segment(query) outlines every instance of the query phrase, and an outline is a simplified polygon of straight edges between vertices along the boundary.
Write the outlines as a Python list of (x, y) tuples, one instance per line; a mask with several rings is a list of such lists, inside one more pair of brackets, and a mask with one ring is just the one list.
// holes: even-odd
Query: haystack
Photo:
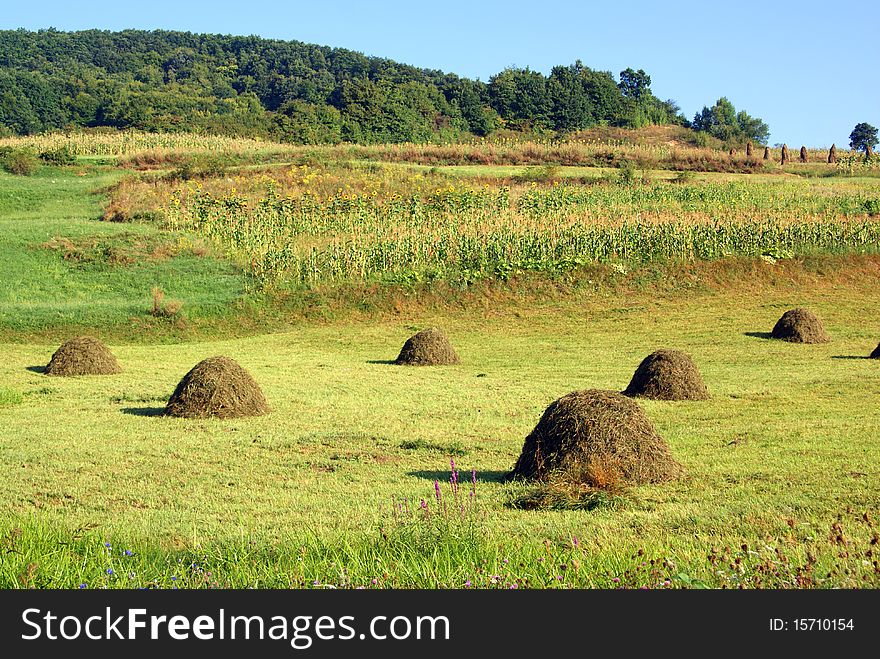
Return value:
[(676, 401), (687, 400), (706, 400), (710, 397), (707, 388), (700, 373), (692, 359), (687, 353), (674, 350), (662, 349), (649, 355), (640, 363), (623, 395), (633, 397), (642, 397), (651, 399)]
[(880, 359), (880, 344), (879, 342), (877, 346), (869, 356), (869, 358), (874, 359)]
[(461, 363), (459, 357), (452, 346), (448, 338), (442, 330), (432, 327), (419, 332), (407, 340), (394, 363), (402, 365), (452, 365)]
[(570, 393), (555, 401), (546, 409), (537, 425), (525, 440), (521, 454), (510, 476), (546, 480), (561, 475), (568, 481), (599, 488), (614, 485), (656, 483), (677, 477), (682, 471), (680, 466), (671, 456), (666, 442), (657, 435), (650, 421), (637, 403), (617, 392), (589, 389)]
[(832, 144), (829, 150), (827, 160), (828, 164), (833, 164), (837, 162), (836, 144)]
[(99, 340), (95, 338), (82, 336), (70, 339), (57, 349), (44, 371), (45, 375), (62, 376), (103, 375), (122, 373), (122, 370), (116, 358), (108, 348)]
[(830, 338), (826, 332), (820, 319), (810, 310), (803, 308), (797, 308), (785, 312), (782, 317), (778, 320), (771, 333), (772, 338), (791, 342), (812, 344), (829, 342)]
[(192, 418), (231, 418), (266, 414), (270, 410), (259, 386), (249, 373), (233, 360), (224, 356), (214, 356), (201, 361), (183, 377), (170, 398), (165, 409), (165, 414), (169, 416)]

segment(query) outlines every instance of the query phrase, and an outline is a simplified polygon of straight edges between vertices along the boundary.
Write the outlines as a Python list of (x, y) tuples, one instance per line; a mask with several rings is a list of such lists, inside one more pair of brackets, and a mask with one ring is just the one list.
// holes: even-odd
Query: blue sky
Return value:
[(863, 121), (880, 126), (880, 3), (874, 0), (727, 2), (625, 2), (535, 2), (460, 0), (365, 2), (330, 0), (306, 2), (270, 2), (263, 0), (196, 2), (157, 0), (128, 4), (122, 0), (75, 3), (43, 0), (32, 3), (2, 2), (0, 28), (112, 29), (176, 29), (207, 33), (249, 34), (342, 47), (427, 68), (438, 69), (484, 80), (511, 64), (548, 73), (552, 66), (581, 60), (588, 66), (617, 74), (626, 67), (642, 68), (652, 77), (652, 89), (658, 97), (675, 99), (688, 117), (723, 95), (737, 107), (763, 119), (771, 127), (770, 143), (785, 142), (790, 146), (846, 146), (854, 124)]

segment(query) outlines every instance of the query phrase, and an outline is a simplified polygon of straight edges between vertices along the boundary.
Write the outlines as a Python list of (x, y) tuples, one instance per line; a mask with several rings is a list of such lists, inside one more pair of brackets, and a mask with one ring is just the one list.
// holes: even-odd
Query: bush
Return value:
[(12, 174), (29, 176), (35, 173), (39, 166), (39, 161), (30, 153), (25, 151), (17, 150), (6, 147), (0, 150), (0, 166), (7, 172)]
[(75, 156), (68, 146), (64, 145), (55, 149), (43, 151), (39, 155), (39, 159), (47, 164), (59, 166), (73, 164), (76, 160)]

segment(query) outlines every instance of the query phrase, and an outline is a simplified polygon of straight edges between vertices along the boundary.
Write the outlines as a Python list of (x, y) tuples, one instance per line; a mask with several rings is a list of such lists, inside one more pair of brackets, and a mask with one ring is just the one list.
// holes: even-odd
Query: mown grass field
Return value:
[[(255, 298), (247, 308), (249, 275), (224, 259), (216, 245), (198, 246), (193, 233), (170, 233), (153, 223), (100, 223), (103, 198), (90, 192), (113, 182), (120, 172), (105, 167), (45, 169), (35, 178), (0, 176), (0, 273), (5, 284), (0, 292), (0, 467), (7, 477), (0, 481), (0, 584), (4, 587), (639, 587), (879, 587), (877, 543), (880, 364), (865, 358), (880, 339), (876, 315), (880, 261), (873, 253), (781, 258), (724, 257), (714, 263), (606, 263), (533, 282), (532, 275), (469, 288), (355, 288), (365, 298), (311, 323), (284, 303)], [(531, 486), (504, 481), (528, 434), (549, 402), (577, 388), (623, 389), (643, 356), (662, 346), (685, 350), (695, 358), (713, 397), (705, 403), (639, 401), (687, 474), (679, 481), (624, 490), (588, 510), (521, 510), (510, 505)], [(261, 418), (202, 421), (164, 418), (160, 411), (180, 377), (200, 359), (227, 354), (250, 371), (262, 387), (273, 412)], [(62, 337), (86, 331), (107, 338), (125, 371), (118, 376), (55, 379), (40, 372)], [(391, 364), (407, 336), (432, 324), (446, 329), (463, 361), (459, 367), (409, 368)], [(783, 310), (808, 305), (824, 319), (833, 342), (823, 345), (794, 345), (765, 338)], [(155, 319), (148, 314), (153, 285), (184, 301), (185, 319)], [(873, 195), (873, 182), (848, 182), (824, 187), (831, 194)], [(73, 240), (73, 250), (39, 247), (57, 237)], [(449, 483), (451, 459), (461, 473), (457, 498)], [(333, 303), (334, 295), (318, 289), (301, 298)], [(388, 308), (377, 312), (370, 297), (387, 298)], [(185, 245), (183, 253), (167, 247), (169, 239)], [(239, 324), (252, 336), (233, 338)]]

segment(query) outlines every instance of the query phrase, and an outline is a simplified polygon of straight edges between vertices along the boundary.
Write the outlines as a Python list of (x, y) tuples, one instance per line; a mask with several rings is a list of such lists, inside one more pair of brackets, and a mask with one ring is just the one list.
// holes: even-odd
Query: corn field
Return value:
[(184, 152), (188, 153), (211, 152), (226, 152), (245, 153), (285, 148), (280, 145), (256, 139), (227, 137), (212, 135), (199, 135), (187, 133), (152, 133), (137, 131), (99, 131), (94, 132), (47, 133), (23, 137), (0, 138), (0, 146), (29, 149), (37, 152), (50, 151), (65, 147), (75, 156), (119, 156), (147, 152)]
[(870, 215), (877, 202), (867, 189), (813, 189), (797, 183), (773, 184), (737, 183), (689, 185), (658, 183), (641, 186), (616, 185), (531, 187), (513, 196), (507, 187), (472, 189), (444, 188), (428, 194), (394, 195), (388, 198), (340, 194), (321, 199), (308, 193), (298, 197), (282, 197), (272, 190), (256, 201), (233, 192), (216, 197), (195, 186), (174, 195), (168, 215), (169, 227), (196, 232), (213, 240), (230, 257), (249, 269), (262, 284), (316, 285), (363, 280), (407, 282), (435, 279), (506, 277), (518, 271), (560, 272), (596, 262), (714, 259), (730, 255), (785, 257), (817, 252), (876, 252), (880, 247), (880, 220)]

